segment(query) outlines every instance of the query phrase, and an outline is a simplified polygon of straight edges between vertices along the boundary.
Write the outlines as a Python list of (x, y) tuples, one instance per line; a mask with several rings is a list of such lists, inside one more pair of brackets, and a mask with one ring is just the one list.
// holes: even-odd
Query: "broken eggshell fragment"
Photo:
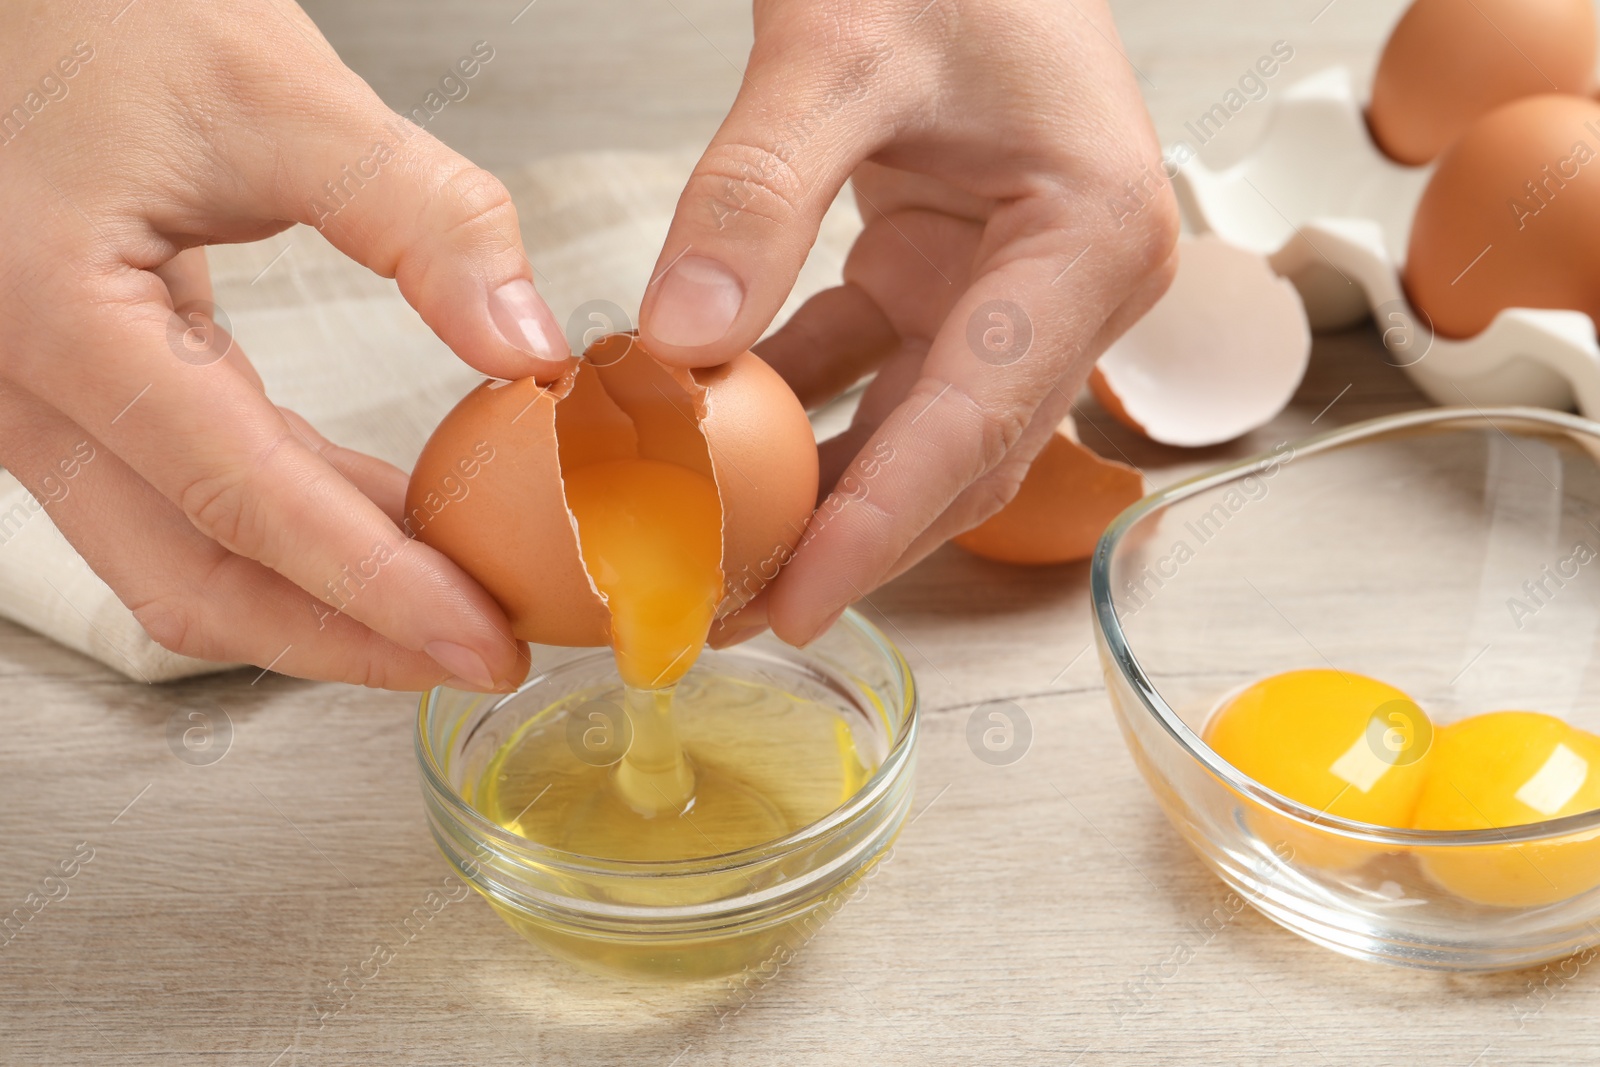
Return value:
[(1070, 419), (1062, 422), (1033, 462), (1013, 500), (983, 523), (953, 538), (956, 544), (973, 554), (999, 562), (1030, 565), (1046, 565), (1082, 560), (1091, 555), (1100, 535), (1117, 514), (1146, 494), (1144, 479), (1136, 468), (1102, 458), (1079, 442)]
[(1277, 275), (1263, 256), (1210, 235), (1182, 240), (1176, 277), (1160, 301), (1103, 354), (1088, 381), (1097, 400), (1120, 422), (1162, 444), (1201, 448), (1231, 440), (1270, 421), (1289, 403), (1305, 372), (1311, 349), (1310, 328), (1303, 303), (1291, 282)]
[(581, 559), (577, 526), (564, 496), (562, 471), (611, 460), (639, 458), (675, 463), (712, 479), (722, 507), (723, 613), (752, 598), (792, 554), (815, 504), (818, 472), (816, 447), (805, 412), (788, 385), (761, 359), (748, 351), (717, 367), (689, 370), (668, 367), (653, 359), (634, 335), (614, 334), (596, 341), (560, 380), (545, 388), (531, 379), (484, 382), (462, 399), (433, 432), (414, 468), (406, 499), (406, 528), (418, 539), (442, 551), (476, 579), (505, 608), (516, 637), (536, 644), (601, 647), (610, 643), (610, 614)]

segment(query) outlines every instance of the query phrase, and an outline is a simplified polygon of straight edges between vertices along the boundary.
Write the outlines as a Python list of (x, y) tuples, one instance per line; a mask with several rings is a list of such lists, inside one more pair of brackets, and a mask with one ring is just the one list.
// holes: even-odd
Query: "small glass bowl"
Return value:
[(804, 650), (786, 645), (768, 634), (723, 651), (704, 650), (694, 669), (765, 682), (838, 709), (863, 757), (878, 763), (859, 791), (828, 816), (772, 842), (717, 856), (675, 862), (602, 860), (539, 845), (490, 821), (461, 797), (464, 786), (479, 779), (490, 757), (526, 722), (563, 698), (616, 678), (610, 649), (536, 649), (536, 660), (553, 662), (509, 696), (435, 689), (421, 699), (416, 745), (431, 830), (445, 858), (525, 939), (587, 970), (637, 979), (680, 980), (722, 977), (800, 947), (835, 913), (890, 848), (910, 809), (917, 733), (917, 696), (907, 663), (885, 636), (853, 610)]
[(1223, 880), (1268, 917), (1315, 942), (1357, 958), (1449, 971), (1496, 971), (1535, 965), (1600, 943), (1600, 811), (1500, 830), (1450, 832), (1382, 828), (1322, 814), (1264, 787), (1220, 758), (1201, 738), (1208, 716), (1238, 688), (1282, 670), (1331, 667), (1365, 674), (1405, 690), (1440, 725), (1490, 710), (1534, 710), (1556, 715), (1585, 730), (1600, 732), (1600, 677), (1594, 652), (1600, 612), (1600, 424), (1544, 409), (1429, 409), (1365, 422), (1192, 479), (1138, 502), (1115, 521), (1098, 544), (1090, 575), (1093, 612), (1104, 674), (1125, 742), (1170, 821)]

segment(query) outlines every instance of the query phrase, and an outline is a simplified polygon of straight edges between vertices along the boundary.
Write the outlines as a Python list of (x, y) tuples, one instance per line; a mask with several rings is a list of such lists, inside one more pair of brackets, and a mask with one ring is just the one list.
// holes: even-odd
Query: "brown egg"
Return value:
[(1003, 509), (978, 526), (954, 538), (955, 544), (981, 557), (1005, 563), (1039, 565), (1062, 563), (1090, 557), (1103, 530), (1122, 510), (1145, 495), (1143, 476), (1134, 468), (1102, 458), (1077, 441), (1070, 420), (1062, 423), (1035, 459), (1016, 495)]
[(1476, 120), (1497, 107), (1522, 97), (1549, 93), (1588, 94), (1593, 90), (1597, 30), (1592, 0), (1418, 0), (1405, 13), (1388, 40), (1375, 73), (1368, 116), (1371, 130), (1380, 147), (1398, 162), (1415, 165), (1431, 161)]
[(1547, 95), (1513, 102), (1480, 119), (1443, 155), (1420, 201), (1413, 220), (1404, 279), (1410, 300), (1430, 319), (1437, 334), (1457, 338), (1473, 336), (1485, 328), (1500, 310), (1513, 307), (1574, 309), (1600, 318), (1600, 137), (1600, 103), (1578, 97)]
[(461, 400), (436, 429), (420, 455), (408, 487), (406, 526), (411, 535), (443, 552), (481, 583), (506, 610), (518, 639), (566, 647), (610, 644), (610, 615), (581, 559), (575, 521), (564, 496), (562, 473), (588, 464), (634, 457), (672, 462), (713, 479), (722, 507), (723, 614), (744, 604), (777, 573), (798, 543), (816, 501), (818, 457), (809, 422), (799, 401), (778, 374), (752, 352), (719, 367), (687, 371), (659, 364), (632, 335), (618, 334), (597, 341), (561, 380), (545, 388), (530, 380), (484, 382)]

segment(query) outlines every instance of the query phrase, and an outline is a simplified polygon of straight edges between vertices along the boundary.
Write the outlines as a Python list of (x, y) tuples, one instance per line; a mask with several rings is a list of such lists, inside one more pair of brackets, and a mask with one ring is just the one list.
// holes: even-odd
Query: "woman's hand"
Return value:
[[(386, 463), (333, 446), (292, 413), (274, 407), (245, 355), (211, 320), (204, 244), (261, 239), (299, 221), (316, 226), (335, 246), (376, 272), (396, 278), (407, 300), (454, 351), (487, 375), (553, 379), (569, 355), (559, 329), (533, 287), (513, 208), (501, 183), (393, 113), (338, 58), (306, 16), (287, 0), (90, 0), (69, 4), (33, 0), (0, 7), (0, 453), (0, 461), (43, 501), (56, 524), (160, 644), (189, 656), (249, 662), (291, 674), (409, 690), (452, 677), (469, 688), (506, 688), (525, 674), (526, 656), (496, 603), (443, 555), (407, 537), (399, 525), (407, 476)], [(71, 469), (69, 492), (48, 492)]]
[(813, 407), (877, 368), (850, 430), (822, 446), (824, 497), (794, 557), (767, 591), (721, 624), (716, 643), (730, 643), (767, 626), (797, 645), (818, 635), (845, 607), (1002, 507), (1082, 385), (1097, 355), (1157, 300), (1171, 279), (1178, 222), (1154, 135), (1103, 0), (756, 0), (754, 45), (740, 96), (686, 187), (641, 312), (641, 332), (654, 354), (685, 366), (715, 365), (757, 342), (791, 289), (824, 213), (849, 178), (866, 223), (845, 267), (843, 286), (820, 293), (757, 349)]

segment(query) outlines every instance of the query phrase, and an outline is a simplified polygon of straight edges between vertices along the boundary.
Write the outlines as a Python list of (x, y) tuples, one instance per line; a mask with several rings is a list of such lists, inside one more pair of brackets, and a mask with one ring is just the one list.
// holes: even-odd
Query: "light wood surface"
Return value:
[[(1441, 1064), (1586, 1063), (1600, 1034), (1596, 978), (1580, 967), (1465, 980), (1353, 963), (1297, 939), (1247, 909), (1206, 940), (1195, 931), (1229, 895), (1164, 822), (1119, 741), (1091, 652), (1084, 566), (1018, 573), (947, 549), (865, 605), (911, 658), (922, 688), (925, 723), (915, 818), (869, 891), (752, 998), (720, 986), (632, 987), (575, 973), (517, 939), (476, 897), (448, 905), (335, 1017), (318, 1026), (311, 1002), (382, 942), (400, 943), (399, 924), (447, 874), (425, 828), (412, 747), (415, 698), (244, 672), (153, 689), (135, 684), (15, 627), (0, 627), (0, 671), (9, 692), (0, 713), (0, 913), (65, 886), (0, 953), (0, 1062), (7, 1064), (662, 1064)], [(496, 168), (575, 148), (656, 148), (704, 142), (736, 89), (750, 30), (739, 0), (539, 0), (512, 24), (524, 0), (322, 0), (309, 8), (343, 54), (396, 108), (409, 108), (474, 40), (490, 40), (498, 54), (470, 97), (430, 127), (468, 154)], [(1127, 0), (1115, 7), (1164, 139), (1174, 137), (1280, 38), (1297, 50), (1286, 80), (1343, 61), (1365, 74), (1399, 6), (1395, 0)], [(1316, 430), (1422, 403), (1365, 329), (1318, 339), (1312, 368), (1293, 405), (1273, 425), (1230, 447), (1185, 455), (1144, 444), (1089, 411), (1085, 440), (1142, 464), (1155, 481)], [(987, 766), (966, 747), (971, 709), (990, 699), (1016, 700), (1035, 727), (1031, 751), (1010, 767)], [(176, 760), (167, 733), (194, 711), (232, 724), (227, 756), (205, 767)], [(1210, 151), (1237, 154), (1266, 107), (1253, 103)], [(83, 841), (94, 857), (65, 882), (43, 882)]]

